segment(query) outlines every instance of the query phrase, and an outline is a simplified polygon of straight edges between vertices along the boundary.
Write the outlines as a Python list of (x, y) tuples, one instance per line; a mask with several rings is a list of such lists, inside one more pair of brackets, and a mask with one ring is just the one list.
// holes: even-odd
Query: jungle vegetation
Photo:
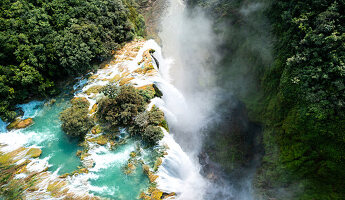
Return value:
[(215, 27), (216, 32), (224, 35), (220, 49), (220, 53), (223, 57), (219, 69), (224, 76), (220, 76), (222, 86), (233, 91), (235, 96), (246, 104), (251, 120), (263, 124), (263, 134), (261, 138), (265, 153), (254, 182), (266, 198), (272, 198), (283, 199), (282, 190), (291, 195), (284, 199), (343, 199), (345, 195), (345, 141), (344, 137), (345, 125), (345, 36), (345, 2), (340, 0), (329, 0), (283, 1), (259, 0), (251, 3), (240, 0), (231, 1), (225, 0), (220, 0), (215, 3), (204, 0), (189, 0), (190, 6), (202, 6), (208, 9), (216, 22)]
[(142, 17), (137, 11), (137, 6), (134, 0), (88, 0), (84, 1), (78, 0), (41, 0), (37, 1), (27, 0), (0, 0), (0, 98), (0, 117), (5, 121), (10, 121), (16, 116), (15, 105), (31, 98), (52, 95), (57, 93), (56, 86), (59, 81), (82, 74), (91, 69), (93, 65), (105, 60), (125, 42), (135, 37), (144, 35), (144, 22)]
[(60, 115), (60, 120), (62, 121), (62, 125), (61, 126), (64, 132), (70, 136), (82, 139), (85, 135), (91, 128), (94, 124), (92, 119), (88, 115), (88, 111), (90, 103), (89, 103), (87, 99), (83, 98), (77, 98), (79, 97), (72, 99), (71, 102), (72, 106), (64, 110)]
[(301, 195), (300, 199), (340, 199), (344, 197), (345, 161), (345, 140), (344, 136), (345, 126), (345, 30), (344, 1), (323, 0), (315, 1), (296, 1), (276, 1), (272, 2), (268, 15), (273, 26), (273, 32), (277, 39), (274, 46), (274, 53), (275, 59), (272, 67), (265, 72), (263, 83), (265, 103), (263, 112), (267, 130), (277, 143), (279, 147), (279, 165), (283, 165), (298, 178), (306, 181), (305, 192)]
[[(102, 89), (102, 93), (106, 95), (99, 102), (99, 106), (97, 112), (97, 116), (103, 124), (113, 130), (120, 128), (127, 128), (132, 136), (140, 136), (147, 144), (152, 145), (156, 144), (159, 140), (163, 138), (163, 133), (160, 126), (165, 127), (164, 113), (154, 106), (150, 111), (145, 110), (147, 104), (146, 97), (147, 97), (146, 93), (139, 90), (130, 85), (119, 86), (113, 85), (107, 85)], [(155, 95), (153, 92), (152, 97)]]

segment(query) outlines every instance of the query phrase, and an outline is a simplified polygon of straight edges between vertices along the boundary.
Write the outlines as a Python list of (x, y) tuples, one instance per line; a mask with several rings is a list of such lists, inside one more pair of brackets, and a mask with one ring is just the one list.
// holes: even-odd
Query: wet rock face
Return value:
[(32, 118), (23, 119), (17, 118), (17, 119), (7, 126), (8, 131), (9, 130), (16, 129), (20, 129), (25, 128), (33, 124), (34, 122)]
[(145, 20), (146, 27), (146, 31), (148, 38), (152, 38), (159, 42), (160, 42), (160, 40), (158, 36), (158, 31), (159, 33), (161, 15), (164, 11), (167, 5), (168, 1), (164, 0), (137, 0), (137, 4), (138, 3), (140, 7), (139, 11), (143, 16)]
[(232, 105), (227, 105), (223, 104), (224, 110), (223, 114), (223, 119), (218, 123), (209, 129), (208, 140), (205, 142), (203, 151), (199, 157), (201, 163), (204, 167), (205, 176), (213, 177), (211, 179), (222, 176), (219, 171), (236, 178), (240, 178), (245, 175), (243, 170), (255, 167), (258, 163), (263, 153), (261, 143), (261, 126), (249, 120), (246, 108), (243, 103), (238, 101)]

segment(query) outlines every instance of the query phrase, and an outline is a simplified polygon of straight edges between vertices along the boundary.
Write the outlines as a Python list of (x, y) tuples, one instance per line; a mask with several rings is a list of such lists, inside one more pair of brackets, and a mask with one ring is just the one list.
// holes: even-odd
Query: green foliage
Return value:
[(278, 39), (275, 45), (276, 60), (272, 69), (267, 71), (263, 82), (267, 99), (264, 117), (279, 147), (279, 164), (293, 172), (298, 178), (307, 180), (306, 190), (301, 199), (336, 199), (344, 195), (345, 163), (345, 142), (344, 138), (345, 122), (345, 70), (344, 66), (345, 60), (345, 29), (344, 25), (345, 19), (343, 12), (345, 5), (343, 1), (276, 1), (272, 3), (269, 15)]
[(122, 43), (130, 40), (137, 35), (143, 36), (144, 30), (144, 22), (141, 16), (136, 10), (137, 6), (133, 0), (111, 0), (69, 1), (65, 0), (39, 1), (17, 0), (13, 1), (3, 0), (0, 4), (1, 8), (0, 15), (0, 117), (7, 121), (12, 120), (15, 115), (13, 111), (14, 105), (31, 97), (54, 94), (54, 82), (64, 79), (68, 76), (78, 75), (90, 69), (93, 63), (102, 61), (110, 56), (112, 51), (120, 47)]
[(148, 125), (143, 133), (142, 131), (142, 135), (141, 135), (144, 140), (150, 143), (152, 143), (154, 144), (163, 138), (163, 134), (161, 128), (162, 127), (150, 125), (149, 126)]
[(115, 85), (107, 85), (101, 90), (106, 96), (100, 100), (99, 104), (99, 108), (97, 112), (98, 118), (112, 129), (120, 127), (129, 127), (130, 133), (133, 135), (138, 135), (146, 142), (151, 145), (156, 144), (159, 140), (163, 138), (163, 133), (160, 127), (164, 121), (164, 113), (154, 106), (151, 111), (145, 111), (146, 102), (147, 102), (142, 93), (143, 90), (138, 90), (130, 85), (126, 85), (119, 87)]
[(165, 119), (164, 118), (164, 113), (154, 106), (150, 111), (143, 112), (137, 115), (135, 119), (134, 127), (133, 125), (130, 129), (130, 130), (133, 135), (140, 135), (144, 141), (145, 141), (149, 144), (155, 144), (164, 137), (163, 133), (160, 126), (164, 123)]
[(155, 93), (155, 92), (151, 90), (147, 90), (143, 89), (145, 90), (140, 90), (138, 91), (141, 96), (143, 97), (146, 102), (149, 102), (153, 97), (154, 99)]
[(152, 98), (156, 97), (160, 97), (159, 98), (163, 96), (162, 92), (160, 91), (156, 85), (157, 84), (153, 84), (151, 89), (150, 87), (143, 89), (139, 90), (139, 94), (144, 98), (146, 102), (149, 102)]
[(93, 125), (93, 121), (92, 120), (88, 115), (89, 102), (85, 99), (81, 98), (77, 98), (72, 100), (72, 106), (64, 110), (60, 115), (60, 119), (62, 122), (61, 128), (70, 136), (74, 137), (83, 138), (88, 131), (90, 130)]
[(103, 94), (109, 98), (114, 99), (121, 91), (120, 87), (116, 86), (117, 85), (108, 84), (102, 88), (101, 91)]
[[(345, 2), (336, 0), (308, 0), (304, 1), (260, 0), (254, 2), (239, 0), (208, 1), (204, 0), (188, 0), (189, 6), (197, 5), (209, 8), (216, 21), (220, 21), (221, 27), (217, 30), (225, 36), (221, 48), (221, 52), (227, 52), (221, 64), (228, 67), (219, 67), (222, 83), (227, 82), (238, 98), (245, 102), (253, 119), (263, 122), (264, 126), (263, 141), (265, 154), (255, 182), (268, 194), (268, 198), (284, 199), (278, 190), (282, 189), (293, 195), (285, 199), (342, 199), (345, 195), (345, 146), (344, 134), (345, 126), (345, 45), (345, 14)], [(249, 14), (242, 13), (251, 3), (267, 8), (266, 15), (272, 26), (275, 41), (273, 50), (274, 58), (273, 65), (271, 58), (269, 34), (270, 28), (260, 14), (262, 9), (254, 10)], [(229, 26), (224, 32), (224, 24)]]
[(112, 92), (104, 92), (110, 96), (104, 96), (99, 103), (99, 108), (97, 112), (98, 117), (112, 128), (120, 127), (124, 127), (133, 125), (135, 116), (139, 113), (145, 110), (146, 103), (143, 97), (139, 93), (133, 86), (126, 85), (119, 88), (116, 86), (107, 86), (105, 90), (108, 91), (113, 91), (120, 92), (116, 95), (110, 93)]

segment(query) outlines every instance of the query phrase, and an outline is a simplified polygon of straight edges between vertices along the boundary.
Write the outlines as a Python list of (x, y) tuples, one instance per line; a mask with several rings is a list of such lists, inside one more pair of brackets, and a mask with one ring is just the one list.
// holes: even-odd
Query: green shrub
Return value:
[(108, 84), (102, 88), (101, 91), (103, 94), (109, 98), (110, 98), (114, 99), (120, 92), (120, 90), (121, 92), (120, 87), (117, 86), (112, 84)]
[(161, 129), (161, 127), (157, 126), (150, 125), (148, 126), (147, 126), (144, 132), (142, 132), (141, 136), (143, 139), (145, 141), (151, 144), (155, 144), (156, 143), (164, 137), (163, 133)]
[(155, 92), (151, 90), (139, 90), (139, 94), (143, 97), (146, 102), (149, 102), (153, 97), (154, 99), (155, 93)]
[(132, 135), (137, 135), (141, 136), (143, 140), (149, 144), (155, 144), (160, 140), (163, 138), (163, 133), (160, 126), (164, 123), (165, 119), (164, 118), (164, 113), (154, 106), (151, 111), (142, 112), (136, 116), (134, 125), (130, 128), (130, 131)]
[(163, 95), (162, 93), (154, 83), (152, 86), (153, 87), (144, 88), (146, 89), (141, 89), (139, 90), (139, 94), (144, 98), (146, 102), (149, 102), (152, 98), (157, 97), (162, 97)]
[[(116, 96), (110, 92), (99, 102), (99, 108), (97, 114), (98, 117), (112, 128), (121, 127), (125, 127), (133, 125), (135, 117), (141, 112), (145, 110), (146, 103), (144, 99), (134, 87), (125, 85), (125, 86), (120, 87), (119, 92)], [(111, 92), (111, 90), (117, 91), (119, 90), (115, 88), (109, 87)], [(115, 87), (117, 86), (112, 86)]]
[(154, 105), (153, 108), (148, 113), (148, 118), (149, 124), (154, 125), (161, 125), (164, 120), (165, 120), (164, 115), (164, 113), (156, 107)]
[(88, 131), (90, 130), (93, 125), (93, 123), (92, 119), (88, 116), (88, 112), (89, 102), (85, 99), (81, 99), (77, 98), (77, 99), (72, 100), (72, 106), (61, 112), (60, 117), (61, 122), (62, 120), (62, 124), (61, 126), (64, 132), (70, 136), (75, 137), (83, 138)]

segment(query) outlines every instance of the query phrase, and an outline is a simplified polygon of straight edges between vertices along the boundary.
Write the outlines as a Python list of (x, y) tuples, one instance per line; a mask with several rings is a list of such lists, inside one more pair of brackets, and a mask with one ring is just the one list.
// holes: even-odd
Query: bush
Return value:
[(149, 124), (154, 125), (161, 125), (165, 119), (164, 117), (164, 113), (156, 107), (155, 106), (151, 109), (152, 110), (148, 112), (148, 118)]
[(155, 95), (154, 91), (150, 90), (139, 90), (139, 94), (143, 97), (146, 102), (148, 102), (153, 98), (154, 98)]
[(139, 94), (144, 98), (146, 102), (149, 102), (152, 98), (156, 97), (160, 97), (159, 98), (163, 96), (162, 92), (161, 92), (155, 84), (152, 84), (152, 86), (147, 86), (141, 89), (139, 89)]
[(141, 135), (144, 140), (145, 141), (151, 144), (155, 144), (156, 143), (164, 137), (163, 133), (161, 129), (162, 128), (158, 126), (148, 125), (145, 130)]
[(164, 137), (160, 126), (161, 126), (165, 123), (164, 117), (164, 113), (154, 106), (151, 111), (139, 113), (135, 120), (134, 127), (133, 125), (130, 129), (131, 135), (140, 135), (144, 141), (150, 144), (155, 144)]
[(164, 118), (164, 113), (154, 106), (150, 111), (145, 111), (146, 101), (142, 94), (142, 90), (138, 90), (131, 86), (127, 86), (127, 85), (120, 87), (113, 85), (107, 85), (101, 90), (106, 96), (100, 100), (99, 104), (99, 108), (97, 112), (98, 118), (112, 129), (120, 127), (129, 127), (129, 132), (133, 135), (137, 135), (141, 136), (143, 140), (149, 144), (156, 144), (159, 140), (163, 138), (163, 134), (161, 128), (158, 126), (163, 126), (165, 121)]
[(109, 98), (113, 98), (112, 99), (116, 97), (120, 92), (120, 90), (121, 92), (120, 87), (116, 86), (117, 85), (108, 84), (102, 88), (101, 91), (103, 94)]
[(75, 137), (83, 138), (88, 131), (90, 130), (93, 125), (93, 121), (91, 119), (88, 115), (88, 111), (89, 103), (86, 99), (82, 99), (78, 98), (73, 100), (72, 101), (72, 106), (61, 112), (60, 117), (61, 122), (62, 120), (62, 124), (61, 126), (64, 132), (70, 136)]
[[(124, 127), (133, 125), (135, 117), (141, 112), (145, 110), (145, 106), (146, 104), (144, 99), (139, 93), (133, 86), (123, 86), (119, 88), (116, 86), (106, 86), (109, 88), (105, 89), (109, 92), (105, 92), (105, 97), (100, 100), (99, 104), (99, 108), (97, 114), (98, 117), (112, 128), (120, 127)], [(119, 94), (115, 95), (109, 91), (119, 91)]]

